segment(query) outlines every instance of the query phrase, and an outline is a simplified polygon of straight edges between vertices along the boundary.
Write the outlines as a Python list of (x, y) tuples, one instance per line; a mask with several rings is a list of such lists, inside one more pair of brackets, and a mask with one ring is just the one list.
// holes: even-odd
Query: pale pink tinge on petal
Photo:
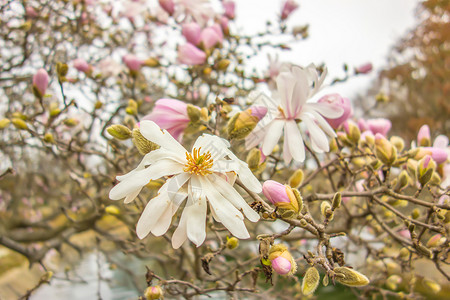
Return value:
[(189, 43), (186, 44), (178, 47), (178, 59), (181, 63), (189, 65), (199, 65), (205, 63), (206, 59), (206, 53)]

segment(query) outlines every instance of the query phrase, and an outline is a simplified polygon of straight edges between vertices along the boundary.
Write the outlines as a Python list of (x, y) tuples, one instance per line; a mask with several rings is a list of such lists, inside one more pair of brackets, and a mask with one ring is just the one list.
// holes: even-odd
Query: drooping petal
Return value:
[(249, 238), (250, 236), (247, 230), (243, 221), (244, 218), (241, 212), (239, 211), (219, 193), (207, 178), (201, 177), (200, 180), (205, 193), (210, 204), (212, 209), (220, 221), (232, 234), (238, 238), (243, 239)]
[(336, 133), (330, 125), (320, 114), (313, 110), (312, 110), (307, 113), (309, 113), (314, 117), (317, 123), (318, 123), (325, 133), (331, 137), (335, 137), (337, 136)]
[(187, 215), (187, 235), (190, 240), (199, 247), (203, 243), (206, 237), (206, 213), (207, 209), (206, 198), (203, 192), (203, 188), (196, 175), (192, 177), (189, 183), (189, 188), (188, 201), (186, 206), (184, 210)]
[(140, 192), (141, 192), (142, 188), (138, 188), (140, 189), (136, 189), (136, 191), (127, 195), (125, 198), (124, 203), (127, 204), (131, 202), (137, 197)]
[(247, 163), (244, 162), (239, 159), (234, 153), (230, 153), (229, 156), (234, 161), (238, 162), (238, 166), (237, 169), (231, 170), (229, 171), (233, 171), (238, 174), (239, 178), (246, 187), (250, 190), (256, 193), (260, 193), (262, 191), (262, 187), (260, 182), (259, 181), (248, 167)]
[(327, 138), (323, 131), (320, 128), (308, 114), (303, 114), (302, 117), (307, 127), (310, 134), (312, 145), (314, 149), (313, 150), (319, 153), (323, 152), (324, 151), (328, 152), (329, 150), (329, 143)]
[(341, 116), (344, 112), (343, 108), (325, 103), (309, 103), (305, 104), (305, 112), (309, 111), (309, 109), (313, 110), (319, 113), (323, 116), (327, 118), (337, 118)]
[(221, 194), (225, 198), (238, 209), (241, 210), (244, 214), (250, 221), (255, 222), (259, 220), (260, 218), (259, 214), (254, 211), (247, 203), (239, 193), (225, 180), (219, 176), (215, 175), (212, 175), (212, 180), (210, 180)]
[(140, 122), (140, 131), (143, 136), (147, 139), (157, 144), (163, 148), (167, 149), (173, 152), (182, 159), (185, 157), (186, 149), (175, 139), (165, 130), (161, 130), (159, 126), (155, 122), (145, 120)]
[(285, 131), (285, 137), (288, 141), (289, 152), (296, 161), (303, 162), (305, 158), (305, 148), (303, 143), (303, 139), (300, 132), (299, 128), (296, 122), (292, 120), (286, 122)]
[(178, 227), (176, 229), (172, 237), (172, 246), (174, 249), (178, 249), (187, 239), (187, 214), (185, 210), (184, 210), (181, 216)]
[(272, 152), (275, 146), (278, 142), (281, 136), (284, 124), (284, 120), (274, 120), (269, 126), (268, 130), (264, 138), (262, 146), (262, 152), (266, 155), (270, 155)]
[[(163, 190), (163, 192), (149, 201), (141, 215), (138, 221), (136, 229), (137, 235), (141, 240), (146, 237), (158, 222), (170, 222), (172, 216), (166, 213), (167, 210), (170, 210), (170, 206), (171, 202), (167, 194)], [(170, 219), (168, 220), (166, 219), (162, 220), (161, 217), (163, 216)]]

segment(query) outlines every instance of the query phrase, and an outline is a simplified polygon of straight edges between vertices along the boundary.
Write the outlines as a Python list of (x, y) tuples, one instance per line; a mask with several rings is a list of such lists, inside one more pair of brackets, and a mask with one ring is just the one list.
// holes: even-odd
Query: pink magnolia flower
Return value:
[(342, 97), (338, 94), (329, 94), (324, 96), (317, 101), (320, 103), (329, 103), (330, 105), (334, 105), (343, 109), (343, 113), (341, 117), (334, 119), (325, 118), (328, 123), (335, 129), (336, 129), (342, 124), (348, 120), (352, 113), (352, 108), (350, 100), (347, 98)]
[(201, 32), (201, 36), (200, 38), (203, 45), (206, 49), (209, 49), (217, 45), (217, 44), (221, 44), (223, 40), (223, 34), (219, 25), (217, 24), (216, 23), (217, 27), (210, 27), (206, 28)]
[(148, 115), (143, 118), (143, 120), (150, 120), (156, 123), (160, 127), (167, 130), (174, 138), (181, 142), (184, 130), (186, 129), (190, 121), (187, 112), (187, 104), (179, 100), (173, 99), (160, 99), (156, 101), (156, 102), (152, 112)]
[(189, 65), (199, 65), (205, 63), (206, 59), (206, 53), (189, 43), (186, 44), (178, 47), (178, 59), (181, 63)]
[(173, 0), (158, 0), (160, 5), (169, 15), (173, 15), (173, 14), (175, 10), (175, 5)]
[(33, 85), (40, 94), (42, 96), (44, 96), (49, 82), (49, 76), (46, 70), (42, 68), (38, 70), (33, 77)]
[(370, 130), (375, 136), (377, 132), (378, 133), (383, 134), (381, 135), (386, 136), (389, 131), (390, 130), (392, 125), (390, 120), (382, 118), (378, 118), (376, 119), (370, 119), (365, 121), (361, 118), (358, 122), (358, 125), (361, 131), (363, 131)]
[(224, 8), (225, 12), (224, 15), (230, 19), (234, 19), (235, 17), (235, 2), (233, 1), (224, 1), (222, 4)]
[(298, 8), (298, 4), (295, 1), (291, 0), (287, 0), (284, 4), (282, 8), (281, 17), (282, 20), (284, 20), (288, 18), (290, 14)]
[(122, 57), (122, 61), (123, 61), (130, 71), (139, 71), (143, 63), (143, 61), (139, 59), (135, 56), (131, 54), (128, 54)]
[(78, 58), (73, 61), (74, 68), (81, 72), (88, 74), (92, 72), (92, 66), (85, 61), (84, 59)]
[(202, 30), (200, 26), (196, 23), (194, 22), (190, 22), (192, 23), (187, 23), (183, 24), (182, 29), (182, 33), (188, 42), (194, 45), (198, 45), (200, 43)]
[(356, 68), (355, 69), (355, 73), (358, 74), (367, 74), (371, 72), (373, 68), (373, 65), (371, 63), (367, 63), (365, 64), (360, 66)]
[(308, 130), (312, 150), (321, 153), (329, 150), (329, 144), (327, 136), (336, 137), (336, 133), (324, 118), (338, 118), (344, 113), (343, 109), (326, 103), (316, 103), (310, 100), (319, 90), (326, 76), (326, 70), (319, 76), (314, 64), (304, 68), (293, 66), (287, 71), (281, 72), (276, 79), (277, 85), (277, 90), (271, 98), (261, 93), (255, 93), (249, 97), (254, 98), (255, 105), (264, 105), (268, 108), (268, 112), (246, 139), (247, 150), (261, 144), (262, 152), (266, 155), (270, 154), (284, 132), (283, 158), (287, 164), (293, 159), (302, 162), (305, 158), (304, 136), (300, 133)]
[(192, 20), (196, 22), (201, 26), (204, 27), (209, 20), (215, 16), (214, 10), (212, 9), (211, 4), (209, 0), (177, 0), (177, 4), (175, 14), (174, 13), (175, 18), (183, 17), (187, 20)]
[(227, 17), (223, 16), (222, 16), (220, 20), (220, 25), (222, 30), (224, 34), (228, 35), (229, 33), (229, 27), (228, 22), (229, 24), (229, 19)]

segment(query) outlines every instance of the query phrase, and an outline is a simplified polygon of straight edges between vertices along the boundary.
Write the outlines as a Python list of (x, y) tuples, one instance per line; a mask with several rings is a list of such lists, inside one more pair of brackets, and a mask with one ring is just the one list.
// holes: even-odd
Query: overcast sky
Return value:
[[(329, 73), (328, 79), (342, 75), (342, 63), (348, 63), (350, 67), (372, 62), (376, 70), (386, 64), (386, 59), (392, 46), (409, 30), (413, 28), (416, 21), (414, 13), (419, 0), (297, 0), (301, 7), (291, 15), (288, 22), (288, 26), (310, 24), (309, 32), (311, 36), (305, 41), (297, 43), (290, 52), (283, 51), (280, 55), (280, 60), (289, 61), (303, 65), (311, 63), (326, 63)], [(264, 28), (264, 20), (269, 19), (276, 20), (273, 16), (280, 11), (282, 1), (272, 0), (237, 0), (237, 25), (247, 31), (256, 32)], [(333, 92), (339, 92), (346, 96), (350, 97), (358, 93), (364, 94), (371, 81), (375, 76), (375, 71), (371, 75), (358, 77), (349, 82), (332, 87)]]

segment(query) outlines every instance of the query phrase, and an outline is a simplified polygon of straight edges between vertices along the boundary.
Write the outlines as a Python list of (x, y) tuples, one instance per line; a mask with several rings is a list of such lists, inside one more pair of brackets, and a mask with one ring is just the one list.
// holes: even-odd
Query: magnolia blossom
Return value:
[(211, 6), (209, 0), (176, 0), (176, 7), (174, 16), (177, 18), (182, 17), (188, 20), (195, 21), (203, 27), (207, 22), (209, 20), (215, 16), (214, 12)]
[(391, 128), (392, 124), (390, 120), (383, 118), (379, 118), (375, 119), (371, 119), (367, 120), (361, 119), (358, 120), (358, 126), (361, 132), (368, 131), (372, 132), (373, 136), (374, 135), (378, 133), (382, 134), (383, 136), (387, 136), (387, 134)]
[(220, 25), (216, 24), (215, 25), (204, 29), (201, 33), (200, 40), (203, 44), (203, 46), (207, 49), (209, 49), (213, 47), (218, 44), (222, 43), (223, 37), (222, 29), (221, 29)]
[(178, 226), (172, 237), (172, 248), (179, 248), (188, 239), (199, 246), (203, 243), (206, 237), (206, 219), (208, 202), (212, 214), (215, 220), (222, 223), (236, 238), (246, 239), (250, 237), (244, 223), (244, 214), (250, 221), (255, 222), (259, 220), (259, 216), (233, 187), (236, 174), (250, 191), (258, 193), (262, 190), (261, 185), (249, 169), (246, 163), (240, 160), (228, 149), (230, 145), (227, 141), (219, 137), (205, 134), (199, 137), (194, 144), (190, 153), (166, 131), (160, 129), (153, 121), (141, 121), (140, 126), (140, 131), (145, 138), (159, 145), (161, 147), (145, 155), (138, 167), (127, 174), (116, 177), (119, 182), (108, 194), (113, 201), (125, 198), (125, 203), (132, 202), (149, 181), (168, 176), (166, 182), (160, 189), (157, 196), (150, 200), (146, 206), (137, 224), (136, 232), (139, 238), (144, 239), (151, 231), (156, 237), (165, 234), (170, 226), (173, 217), (186, 198), (187, 198)]
[(373, 65), (371, 63), (367, 63), (365, 64), (360, 66), (356, 68), (355, 69), (355, 73), (358, 74), (367, 74), (371, 72), (373, 68)]
[(305, 126), (310, 135), (311, 149), (320, 153), (325, 151), (329, 151), (329, 143), (326, 134), (332, 137), (336, 137), (336, 133), (324, 118), (339, 118), (343, 113), (343, 109), (328, 103), (314, 103), (309, 99), (315, 95), (320, 88), (326, 75), (326, 71), (319, 76), (315, 66), (311, 65), (306, 68), (301, 68), (297, 66), (293, 66), (289, 71), (282, 71), (276, 79), (277, 85), (277, 91), (273, 93), (271, 99), (262, 94), (258, 94), (255, 104), (260, 105), (264, 105), (268, 107), (268, 113), (258, 124), (255, 129), (246, 139), (246, 147), (249, 149), (259, 144), (263, 145), (261, 148), (264, 155), (269, 155), (281, 137), (284, 130), (284, 135), (283, 158), (287, 164), (293, 159), (302, 162), (305, 158), (305, 154), (304, 139), (301, 133), (300, 126)]
[(174, 13), (175, 9), (175, 5), (173, 1), (174, 0), (158, 0), (161, 7), (170, 15), (172, 15)]
[(156, 102), (152, 113), (144, 117), (143, 120), (149, 120), (154, 122), (163, 129), (165, 129), (176, 139), (181, 142), (184, 130), (186, 129), (190, 121), (187, 111), (187, 104), (181, 101), (174, 99), (160, 99)]
[(143, 63), (144, 62), (136, 57), (136, 56), (129, 54), (122, 56), (122, 60), (129, 69), (131, 71), (139, 71)]
[(178, 59), (181, 63), (189, 65), (197, 65), (205, 63), (207, 56), (206, 58), (206, 53), (189, 43), (187, 43), (187, 44), (179, 46), (178, 51)]
[(194, 45), (196, 45), (200, 43), (202, 29), (201, 28), (198, 24), (194, 22), (189, 22), (191, 23), (187, 23), (183, 24), (182, 29), (182, 33), (188, 42)]
[(92, 66), (83, 59), (79, 58), (73, 61), (73, 66), (79, 71), (87, 74), (92, 72)]
[(287, 0), (284, 4), (282, 8), (281, 15), (281, 19), (283, 19), (283, 20), (288, 18), (290, 14), (298, 8), (298, 4), (295, 1), (291, 0)]
[(352, 113), (352, 108), (350, 100), (347, 98), (342, 97), (338, 94), (328, 94), (330, 95), (326, 95), (318, 100), (319, 104), (320, 103), (326, 102), (337, 106), (342, 108), (344, 111), (341, 117), (334, 119), (330, 119), (326, 118), (327, 122), (335, 129), (336, 129), (350, 118)]
[(229, 18), (230, 19), (234, 19), (235, 17), (235, 2), (233, 1), (224, 1), (222, 4), (224, 8), (225, 12), (224, 11), (225, 16)]

